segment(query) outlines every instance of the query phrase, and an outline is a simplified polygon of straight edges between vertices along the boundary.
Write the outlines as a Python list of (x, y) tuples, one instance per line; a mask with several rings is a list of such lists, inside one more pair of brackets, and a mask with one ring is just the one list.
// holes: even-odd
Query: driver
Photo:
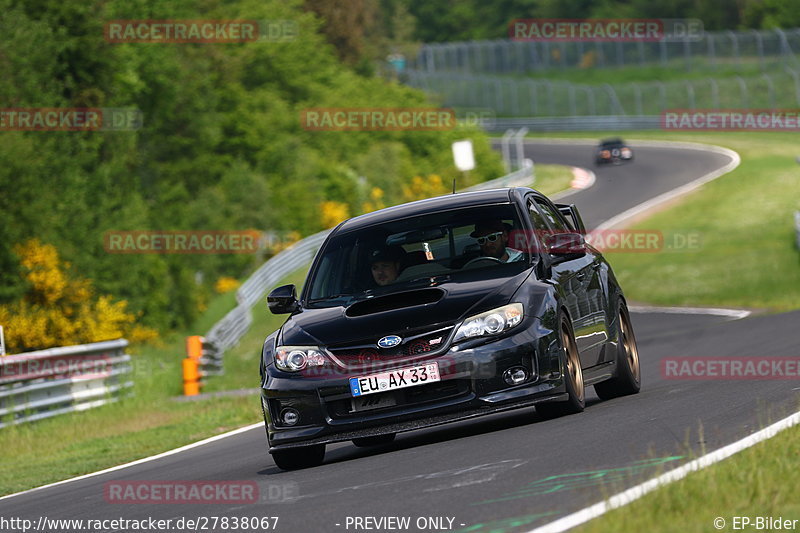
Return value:
[(394, 282), (400, 273), (402, 261), (405, 255), (405, 251), (400, 247), (396, 246), (388, 246), (374, 250), (369, 257), (371, 273), (375, 282), (378, 286), (384, 286)]
[(469, 235), (476, 239), (483, 255), (494, 258), (504, 263), (518, 261), (523, 259), (524, 255), (522, 251), (507, 247), (509, 238), (508, 233), (509, 226), (498, 219), (490, 219), (477, 222), (474, 231)]

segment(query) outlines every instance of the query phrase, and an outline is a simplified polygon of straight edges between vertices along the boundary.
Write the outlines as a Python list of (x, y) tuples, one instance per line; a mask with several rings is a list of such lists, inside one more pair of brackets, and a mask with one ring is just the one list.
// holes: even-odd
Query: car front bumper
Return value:
[[(266, 369), (266, 381), (262, 391), (262, 403), (271, 451), (317, 444), (325, 444), (390, 433), (398, 433), (534, 405), (541, 402), (567, 399), (560, 366), (557, 336), (552, 330), (542, 328), (535, 320), (533, 326), (501, 338), (474, 340), (435, 356), (421, 357), (399, 368), (435, 362), (439, 364), (441, 381), (369, 396), (393, 395), (395, 405), (366, 410), (354, 411), (348, 378), (372, 374), (376, 371), (339, 373), (311, 378), (291, 375), (277, 370), (272, 366)], [(503, 378), (504, 371), (522, 367), (529, 375), (528, 380), (518, 385), (509, 385)], [(280, 412), (290, 407), (300, 413), (297, 425), (287, 426), (281, 422)]]

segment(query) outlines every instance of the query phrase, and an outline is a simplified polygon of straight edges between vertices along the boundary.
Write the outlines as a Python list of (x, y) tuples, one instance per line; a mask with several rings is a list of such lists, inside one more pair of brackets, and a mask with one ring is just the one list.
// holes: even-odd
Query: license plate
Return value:
[(425, 365), (405, 368), (367, 376), (350, 378), (350, 389), (352, 397), (356, 397), (429, 383), (440, 381), (438, 363), (430, 363)]
[(390, 393), (387, 394), (375, 395), (364, 397), (351, 398), (351, 402), (352, 412), (358, 412), (382, 408), (387, 407), (391, 407), (397, 405), (397, 401), (394, 394)]

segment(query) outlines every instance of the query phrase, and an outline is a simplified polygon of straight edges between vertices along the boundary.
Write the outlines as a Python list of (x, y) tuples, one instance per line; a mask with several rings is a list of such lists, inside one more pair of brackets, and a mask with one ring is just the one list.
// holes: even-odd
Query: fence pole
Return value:
[(717, 82), (714, 78), (708, 78), (711, 87), (712, 101), (712, 108), (719, 108), (719, 90)]
[(792, 77), (794, 81), (795, 91), (795, 96), (798, 106), (800, 106), (800, 80), (798, 77), (798, 73), (790, 67), (786, 67), (785, 69), (788, 74)]
[(776, 104), (775, 91), (774, 84), (772, 79), (766, 72), (762, 76), (766, 81), (768, 86), (768, 90), (770, 105), (771, 108), (774, 109), (776, 108)]
[(642, 93), (639, 84), (635, 82), (631, 84), (634, 89), (635, 100), (636, 114), (640, 116), (643, 115)]
[(708, 33), (708, 52), (710, 63), (711, 68), (715, 71), (717, 67), (715, 49), (715, 45), (714, 38), (715, 40), (715, 35), (711, 33)]
[(761, 34), (758, 30), (753, 29), (751, 32), (755, 37), (760, 67), (763, 70), (765, 70), (765, 66), (763, 44), (763, 40)]
[(739, 76), (734, 77), (739, 84), (742, 98), (742, 103), (741, 108), (748, 108), (748, 93), (747, 89), (746, 84), (743, 79)]
[(732, 30), (727, 30), (726, 32), (729, 36), (731, 40), (734, 60), (734, 64), (738, 71), (740, 67), (739, 60), (739, 56), (738, 37)]
[(689, 109), (695, 109), (696, 107), (695, 97), (695, 93), (693, 85), (688, 81), (684, 82), (687, 91), (687, 95), (689, 102)]

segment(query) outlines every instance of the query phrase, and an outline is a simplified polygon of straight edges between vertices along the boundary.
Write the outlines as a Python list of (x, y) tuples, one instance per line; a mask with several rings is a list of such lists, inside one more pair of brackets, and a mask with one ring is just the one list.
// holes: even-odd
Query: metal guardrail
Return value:
[[(238, 343), (252, 324), (252, 307), (262, 299), (267, 290), (289, 274), (309, 263), (330, 232), (326, 230), (301, 240), (277, 254), (266, 262), (248, 278), (237, 291), (236, 297), (238, 305), (212, 327), (205, 336), (203, 343), (203, 355), (210, 360), (215, 361), (217, 373), (222, 373), (223, 353)], [(533, 163), (523, 159), (521, 168), (502, 177), (467, 188), (464, 192), (525, 185), (530, 182), (533, 176)], [(201, 373), (205, 370), (201, 361)]]
[(88, 344), (62, 347), (0, 357), (0, 428), (13, 424), (38, 420), (74, 411), (84, 410), (117, 401), (125, 390), (133, 386), (133, 382), (127, 379), (132, 370), (130, 355), (124, 353), (129, 341), (123, 339)]

